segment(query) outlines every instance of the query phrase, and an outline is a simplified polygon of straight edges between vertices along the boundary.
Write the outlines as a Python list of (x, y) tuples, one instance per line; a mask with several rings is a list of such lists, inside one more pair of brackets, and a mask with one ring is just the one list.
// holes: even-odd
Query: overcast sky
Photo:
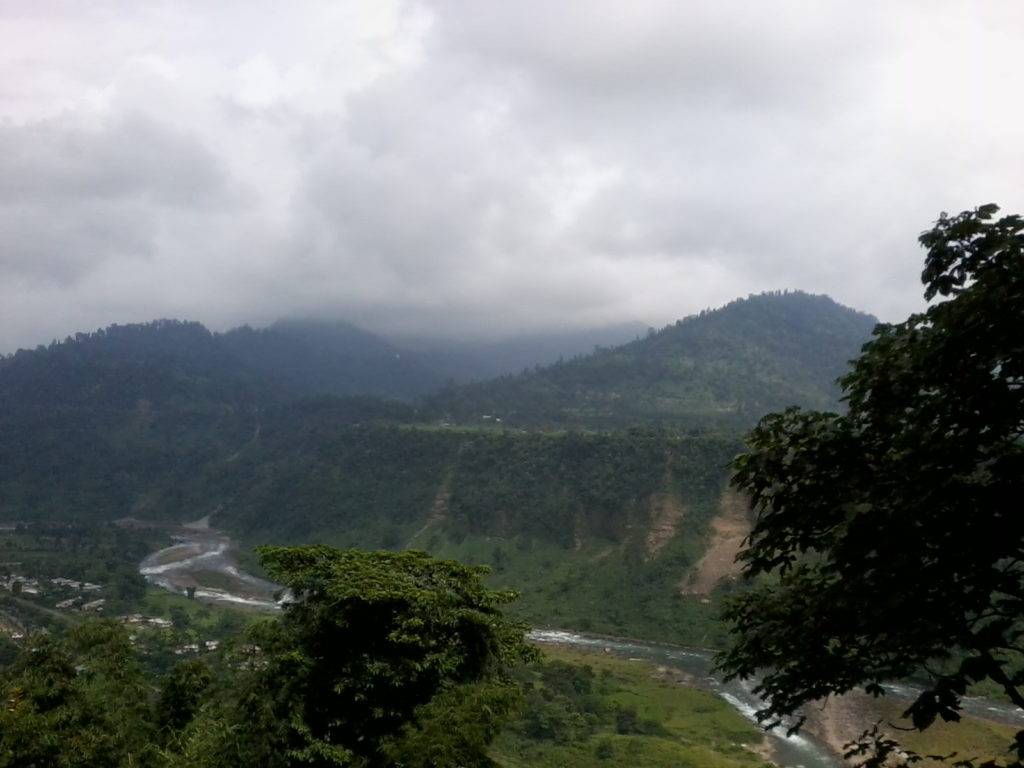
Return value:
[(461, 2), (45, 2), (0, 0), (0, 352), (109, 324), (165, 317), (198, 319), (217, 329), (289, 316), (344, 317), (379, 331), (487, 335), (638, 319), (655, 326), (751, 292), (792, 287), (826, 294), (893, 321), (920, 307), (918, 234), (943, 212), (995, 201), (1009, 211), (1024, 212), (1024, 1), (882, 2), (569, 1)]

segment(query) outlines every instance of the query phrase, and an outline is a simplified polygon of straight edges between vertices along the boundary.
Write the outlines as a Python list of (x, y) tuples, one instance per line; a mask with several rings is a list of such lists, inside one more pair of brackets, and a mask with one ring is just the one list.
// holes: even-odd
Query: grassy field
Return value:
[(662, 678), (657, 669), (646, 662), (627, 661), (600, 653), (544, 648), (544, 662), (526, 672), (527, 706), (522, 719), (509, 727), (494, 746), (494, 759), (505, 768), (574, 768), (586, 766), (665, 768), (756, 768), (767, 763), (757, 751), (765, 736), (722, 700), (709, 692), (679, 685)]
[(139, 606), (139, 612), (149, 616), (173, 618), (175, 613), (184, 616), (188, 627), (198, 639), (218, 639), (230, 636), (244, 628), (249, 622), (262, 615), (247, 609), (218, 604), (214, 605), (197, 600), (191, 600), (184, 596), (151, 586), (147, 588), (145, 595)]
[(488, 582), (493, 587), (518, 591), (519, 599), (508, 608), (510, 613), (534, 626), (562, 628), (704, 647), (721, 647), (726, 631), (717, 617), (720, 594), (708, 600), (680, 594), (677, 586), (704, 549), (703, 527), (697, 524), (668, 544), (656, 560), (646, 560), (641, 552), (631, 552), (628, 545), (595, 542), (575, 551), (537, 541), (527, 542), (471, 535), (456, 543), (426, 531), (421, 544), (438, 556), (491, 566)]
[[(892, 734), (904, 748), (924, 756), (956, 756), (944, 762), (926, 759), (917, 765), (934, 766), (949, 765), (972, 757), (978, 765), (999, 757), (1004, 763), (1009, 759), (1008, 747), (1013, 744), (1017, 729), (1011, 726), (966, 716), (958, 723), (948, 723), (938, 720), (924, 732), (910, 731), (901, 731)], [(889, 700), (878, 700), (880, 715), (884, 721), (908, 728), (910, 723), (899, 720), (906, 703)]]

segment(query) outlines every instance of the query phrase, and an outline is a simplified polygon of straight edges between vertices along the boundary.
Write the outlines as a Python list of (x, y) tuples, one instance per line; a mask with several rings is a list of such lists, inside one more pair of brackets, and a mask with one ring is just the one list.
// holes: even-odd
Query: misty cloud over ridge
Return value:
[(1018, 138), (1024, 110), (1016, 94), (1023, 65), (1024, 6), (1016, 2), (811, 3), (651, 2), (435, 2), (79, 4), (7, 3), (0, 17), (0, 352), (115, 322), (170, 316), (198, 319), (216, 328), (289, 316), (343, 317), (378, 331), (482, 336), (639, 319), (657, 325), (750, 292), (786, 287), (828, 293), (843, 303), (895, 320), (920, 306), (918, 233), (939, 214), (994, 200), (1009, 210), (1024, 210), (1024, 147)]

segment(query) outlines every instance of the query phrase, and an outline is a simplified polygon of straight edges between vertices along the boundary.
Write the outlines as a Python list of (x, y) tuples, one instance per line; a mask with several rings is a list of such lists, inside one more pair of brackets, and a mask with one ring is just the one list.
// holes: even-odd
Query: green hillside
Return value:
[(440, 367), (429, 358), (408, 354), (378, 336), (345, 322), (279, 321), (264, 329), (253, 329), (245, 325), (217, 337), (228, 359), (262, 379), (274, 382), (296, 395), (373, 395), (386, 398), (406, 399), (433, 391), (441, 386), (446, 378)]
[(827, 297), (798, 292), (759, 294), (682, 320), (643, 339), (527, 373), (446, 391), (428, 402), (435, 413), (466, 424), (493, 419), (516, 425), (573, 425), (609, 428), (641, 423), (669, 424), (680, 427), (709, 426), (748, 427), (764, 413), (794, 404), (815, 408), (836, 408), (839, 391), (834, 382), (868, 339), (877, 319), (842, 306)]
[(195, 505), (183, 517), (212, 513), (213, 523), (236, 533), (244, 541), (323, 542), (343, 547), (424, 549), (438, 555), (492, 566), (492, 584), (521, 592), (516, 611), (530, 622), (705, 644), (713, 642), (709, 605), (699, 596), (682, 596), (680, 586), (707, 546), (710, 519), (717, 514), (726, 478), (725, 465), (740, 447), (733, 437), (681, 436), (638, 430), (622, 433), (506, 433), (477, 430), (358, 425), (344, 428), (309, 443), (269, 427), (230, 464), (213, 467), (195, 486)]
[[(610, 433), (506, 433), (488, 430), (431, 428), (372, 418), (375, 402), (327, 401), (275, 408), (211, 424), (190, 434), (151, 423), (132, 423), (91, 452), (86, 440), (74, 447), (58, 438), (43, 464), (5, 463), (0, 489), (5, 520), (104, 521), (126, 516), (183, 522), (210, 515), (214, 525), (229, 531), (244, 544), (321, 542), (369, 549), (410, 547), (493, 567), (492, 583), (521, 591), (518, 613), (532, 622), (707, 644), (709, 605), (680, 594), (679, 587), (704, 550), (725, 480), (725, 464), (740, 447), (733, 437), (679, 436), (653, 431)], [(242, 435), (236, 446), (226, 441), (233, 429)], [(259, 419), (258, 427), (244, 428), (242, 418)]]
[(159, 320), (149, 323), (111, 326), (92, 333), (80, 333), (47, 346), (0, 357), (0, 408), (23, 408), (29, 404), (47, 409), (77, 407), (121, 409), (133, 406), (139, 398), (158, 403), (174, 400), (186, 408), (205, 401), (221, 403), (268, 402), (312, 395), (366, 395), (405, 400), (439, 388), (444, 379), (427, 361), (412, 359), (379, 337), (346, 323), (282, 321), (260, 330), (245, 326), (223, 333), (213, 333), (197, 322)]
[[(516, 610), (531, 622), (683, 642), (715, 644), (717, 630), (709, 619), (717, 597), (704, 595), (730, 568), (728, 547), (699, 595), (682, 588), (717, 533), (713, 521), (725, 508), (726, 463), (740, 449), (739, 430), (765, 410), (795, 403), (816, 407), (835, 404), (831, 385), (874, 321), (822, 297), (778, 293), (747, 299), (681, 322), (645, 339), (524, 375), (458, 389), (420, 404), (375, 398), (301, 397), (296, 392), (326, 387), (337, 360), (323, 350), (345, 347), (365, 361), (395, 359), (358, 331), (287, 326), (214, 335), (198, 324), (169, 321), (113, 328), (0, 360), (0, 521), (102, 522), (127, 517), (181, 522), (205, 516), (246, 544), (317, 542), (364, 548), (415, 548), (493, 567), (492, 583), (523, 592)], [(373, 366), (352, 369), (351, 383)]]

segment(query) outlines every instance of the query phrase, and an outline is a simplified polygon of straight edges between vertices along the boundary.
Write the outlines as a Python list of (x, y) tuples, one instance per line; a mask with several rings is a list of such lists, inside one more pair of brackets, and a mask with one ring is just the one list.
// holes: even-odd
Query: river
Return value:
[[(279, 610), (282, 587), (241, 570), (234, 553), (235, 549), (228, 536), (212, 529), (183, 527), (173, 532), (174, 545), (151, 554), (140, 563), (139, 571), (151, 584), (182, 594), (193, 587), (195, 598), (206, 601), (244, 606), (262, 610)], [(698, 686), (711, 691), (726, 701), (751, 722), (756, 722), (756, 712), (763, 704), (752, 691), (750, 681), (724, 682), (712, 672), (712, 654), (705, 650), (597, 636), (554, 629), (534, 629), (528, 635), (533, 642), (602, 651), (626, 658), (646, 661), (683, 672)], [(773, 761), (783, 768), (838, 768), (845, 763), (805, 732), (787, 736), (782, 727), (769, 732)], [(1010, 705), (976, 697), (965, 697), (962, 702), (964, 713), (978, 717), (1024, 727), (1024, 712)], [(893, 684), (886, 689), (897, 698), (911, 700), (919, 690), (906, 684)], [(212, 579), (218, 587), (207, 586)]]
[(172, 539), (175, 543), (146, 557), (139, 565), (139, 572), (149, 583), (175, 593), (186, 594), (192, 589), (194, 598), (207, 602), (224, 603), (264, 610), (276, 610), (280, 608), (279, 596), (283, 589), (278, 585), (248, 573), (239, 567), (231, 540), (221, 533), (212, 529), (182, 527), (172, 532)]

